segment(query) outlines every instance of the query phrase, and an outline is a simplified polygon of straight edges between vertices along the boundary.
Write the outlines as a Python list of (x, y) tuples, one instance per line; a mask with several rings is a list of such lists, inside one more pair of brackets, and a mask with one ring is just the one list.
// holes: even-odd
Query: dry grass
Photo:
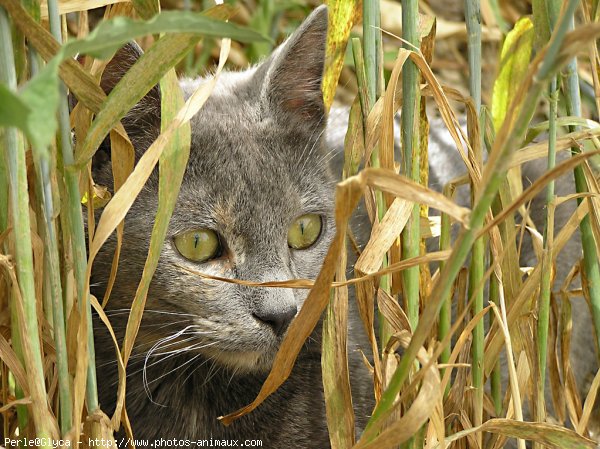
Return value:
[[(245, 285), (312, 288), (304, 306), (290, 327), (264, 386), (253, 404), (222, 419), (226, 423), (252, 410), (285, 381), (303, 344), (324, 314), (323, 375), (332, 448), (500, 448), (508, 437), (533, 441), (538, 447), (593, 448), (598, 424), (594, 411), (600, 375), (583, 391), (577, 388), (569, 351), (573, 329), (580, 317), (571, 315), (572, 301), (600, 305), (591, 261), (577, 263), (561, 286), (551, 278), (562, 249), (574, 238), (582, 221), (587, 222), (591, 238), (584, 241), (586, 253), (597, 255), (600, 249), (600, 205), (597, 164), (600, 145), (597, 121), (600, 93), (596, 39), (600, 36), (596, 1), (577, 8), (578, 29), (554, 40), (536, 42), (532, 30), (543, 35), (539, 22), (523, 27), (508, 40), (512, 57), (498, 57), (504, 34), (531, 8), (529, 2), (500, 2), (501, 21), (490, 0), (483, 2), (483, 102), (493, 109), (480, 115), (469, 94), (465, 23), (442, 1), (421, 4), (420, 28), (421, 50), (398, 49), (399, 23), (387, 20), (396, 16), (398, 4), (382, 0), (386, 84), (372, 108), (363, 88), (358, 59), (358, 84), (350, 67), (341, 68), (351, 23), (361, 23), (361, 12), (350, 2), (337, 2), (331, 7), (330, 61), (324, 84), (325, 98), (330, 104), (341, 72), (339, 98), (362, 96), (363, 113), (355, 106), (346, 141), (347, 162), (336, 192), (336, 235), (317, 279)], [(184, 62), (186, 71), (219, 53), (217, 77), (231, 49), (232, 60), (245, 63), (259, 48), (200, 40), (200, 36), (180, 33), (164, 36), (148, 52), (148, 62), (169, 60), (162, 72), (154, 72), (166, 97), (163, 132), (134, 168), (130, 141), (115, 117), (154, 83), (142, 79), (129, 86), (129, 96), (108, 102), (94, 79), (105, 65), (88, 60), (84, 68), (68, 59), (55, 69), (81, 102), (70, 116), (78, 144), (70, 162), (58, 154), (54, 138), (38, 146), (27, 129), (28, 143), (7, 128), (0, 129), (9, 150), (22, 159), (0, 164), (0, 191), (8, 189), (8, 173), (18, 169), (18, 183), (11, 180), (11, 192), (25, 192), (29, 181), (29, 195), (0, 197), (0, 379), (4, 437), (41, 436), (79, 440), (80, 422), (88, 436), (110, 438), (121, 423), (132, 433), (123, 407), (125, 370), (144, 308), (145, 297), (170, 216), (187, 156), (175, 149), (190, 145), (186, 123), (209, 96), (212, 84), (206, 84), (184, 105), (176, 86), (174, 49), (190, 49), (195, 57)], [(101, 306), (109, 299), (88, 297), (92, 260), (113, 231), (122, 239), (122, 219), (160, 159), (172, 161), (171, 184), (160, 191), (158, 220), (151, 244), (155, 257), (149, 260), (132, 309), (123, 346), (116, 343), (120, 374), (117, 412), (109, 418), (96, 406), (95, 385), (88, 375), (89, 303), (111, 328)], [(403, 103), (402, 75), (409, 60), (414, 64), (421, 82), (417, 96), (442, 118), (463, 161), (466, 175), (439, 193), (427, 187), (426, 163), (416, 169), (419, 180), (398, 174), (393, 145), (393, 118)], [(377, 407), (366, 429), (356, 442), (347, 369), (347, 319), (350, 300), (355, 301), (370, 342), (368, 355)], [(564, 118), (552, 145), (542, 138), (530, 145), (525, 133), (536, 131), (535, 123), (549, 114), (544, 94), (552, 77), (576, 54), (579, 58), (579, 76), (593, 87), (579, 118)], [(577, 165), (589, 191), (550, 198), (547, 216), (551, 224), (554, 208), (580, 201), (566, 225), (556, 230), (550, 223), (545, 234), (527, 215), (529, 202), (552, 181), (570, 175)], [(88, 176), (90, 158), (107, 131), (115, 147), (115, 194), (104, 207)], [(42, 57), (49, 61), (61, 46), (13, 0), (0, 0), (0, 4)], [(355, 278), (346, 280), (348, 221), (362, 197), (374, 227), (354, 266)], [(568, 148), (587, 150), (549, 169), (529, 187), (523, 185), (518, 169), (525, 163)], [(69, 212), (80, 210), (81, 190), (104, 210), (97, 225), (89, 207), (89, 256), (81, 260), (85, 247), (71, 230), (76, 224)], [(155, 2), (122, 2), (106, 9), (105, 18), (124, 15), (151, 18)], [(523, 233), (530, 233), (538, 262), (532, 267), (520, 267)], [(402, 257), (406, 226), (420, 229), (416, 256)], [(457, 206), (451, 192), (465, 182), (474, 190), (469, 207)], [(408, 278), (399, 275), (409, 269), (417, 272), (416, 304), (405, 304)], [(80, 36), (87, 36), (88, 16), (84, 11), (68, 26)], [(413, 132), (427, 133), (425, 107), (416, 109)], [(552, 417), (545, 414), (543, 379), (552, 386)], [(442, 213), (441, 229), (429, 229), (431, 208)], [(235, 17), (246, 25), (255, 6), (247, 3)], [(424, 240), (441, 234), (438, 251), (427, 252)], [(579, 349), (598, 359), (596, 336), (587, 339), (592, 347)], [(466, 269), (467, 257), (481, 261), (483, 272)], [(297, 10), (284, 10), (287, 25), (301, 18)], [(59, 11), (83, 11), (81, 3), (69, 1)], [(224, 6), (207, 13), (215, 17), (229, 17), (230, 9)], [(15, 61), (23, 63), (23, 41), (16, 40)], [(427, 139), (419, 139), (417, 151), (426, 162)], [(467, 115), (468, 134), (460, 127), (457, 112)], [(477, 366), (485, 388), (477, 387), (473, 366)], [(23, 229), (30, 231), (25, 249), (19, 239)], [(546, 336), (539, 329), (543, 314), (548, 318)], [(544, 310), (544, 288), (554, 290)], [(479, 257), (470, 251), (478, 241), (483, 245)], [(439, 15), (436, 29), (432, 16), (447, 7), (446, 14)], [(451, 234), (449, 222), (460, 228), (458, 236)], [(540, 360), (547, 361), (546, 376), (540, 372)], [(61, 205), (47, 210), (50, 199)], [(118, 270), (118, 248), (112, 276)], [(41, 169), (51, 160), (48, 174)]]

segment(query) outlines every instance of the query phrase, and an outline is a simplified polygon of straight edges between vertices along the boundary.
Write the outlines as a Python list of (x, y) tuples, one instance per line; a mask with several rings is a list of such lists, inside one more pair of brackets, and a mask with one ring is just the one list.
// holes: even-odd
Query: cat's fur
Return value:
[[(145, 312), (133, 355), (128, 366), (127, 409), (136, 437), (152, 439), (261, 439), (264, 447), (319, 449), (329, 447), (321, 382), (319, 331), (306, 343), (289, 380), (258, 409), (225, 428), (216, 418), (250, 403), (262, 385), (283, 335), (257, 316), (289, 314), (301, 306), (307, 294), (304, 290), (253, 288), (203, 279), (179, 268), (184, 266), (211, 274), (260, 282), (296, 278), (315, 278), (334, 232), (333, 207), (333, 183), (328, 150), (342, 142), (334, 133), (345, 127), (337, 118), (325, 141), (326, 119), (320, 91), (328, 14), (322, 6), (262, 64), (241, 73), (223, 73), (211, 97), (192, 121), (192, 142), (190, 159), (157, 270), (149, 291)], [(107, 311), (119, 338), (123, 335), (129, 308), (143, 269), (157, 204), (158, 172), (154, 173), (127, 216), (120, 267)], [(122, 120), (139, 156), (158, 135), (160, 127), (160, 92), (156, 87)], [(174, 245), (173, 236), (196, 227), (217, 230), (226, 248), (222, 258), (197, 265), (180, 256)], [(463, 165), (439, 122), (433, 124), (430, 149), (431, 183), (441, 186), (460, 173)], [(100, 325), (95, 332), (102, 409), (110, 412), (116, 396), (117, 371), (109, 335)], [(323, 216), (323, 232), (314, 246), (299, 252), (287, 246), (287, 228), (296, 217), (309, 212)], [(132, 44), (119, 51), (105, 71), (101, 85), (108, 93), (140, 55)], [(93, 274), (93, 294), (103, 297), (115, 244), (111, 240), (98, 255)], [(366, 372), (357, 377), (367, 382), (353, 384), (359, 426), (366, 420), (372, 400)], [(98, 184), (113, 185), (109, 162), (95, 163), (94, 178)], [(580, 379), (591, 372), (587, 357), (577, 354), (574, 361), (586, 365), (577, 371)], [(187, 97), (203, 79), (180, 82)], [(361, 369), (360, 357), (350, 349), (353, 372)], [(524, 175), (536, 179), (542, 170), (533, 166)], [(589, 326), (576, 334), (589, 341)], [(576, 249), (570, 254), (569, 263), (579, 255)]]
[[(127, 408), (136, 438), (173, 438), (194, 440), (209, 438), (262, 439), (263, 447), (325, 448), (329, 446), (321, 384), (320, 345), (318, 333), (306, 343), (290, 379), (256, 411), (225, 428), (216, 418), (252, 402), (266, 377), (283, 336), (259, 317), (299, 310), (308, 292), (304, 290), (255, 288), (203, 279), (177, 267), (184, 266), (210, 274), (259, 282), (297, 278), (315, 279), (334, 232), (333, 205), (333, 181), (322, 137), (327, 123), (320, 88), (324, 62), (327, 11), (323, 6), (314, 12), (297, 31), (261, 65), (243, 72), (222, 74), (216, 88), (200, 112), (192, 120), (192, 142), (189, 162), (157, 270), (149, 291), (146, 308), (134, 353), (128, 367)], [(157, 204), (158, 172), (154, 173), (127, 216), (119, 271), (106, 313), (121, 336), (145, 260)], [(123, 121), (139, 156), (159, 133), (160, 92), (154, 88)], [(180, 255), (174, 245), (173, 235), (196, 228), (209, 228), (218, 232), (225, 246), (224, 256), (203, 264), (194, 264)], [(98, 370), (102, 408), (110, 410), (115, 398), (116, 369), (108, 334), (98, 327), (96, 331)], [(310, 212), (322, 215), (323, 229), (316, 244), (302, 251), (288, 248), (287, 229), (296, 217)], [(106, 70), (101, 85), (108, 92), (137, 57), (134, 46), (130, 44), (118, 53)], [(115, 242), (104, 247), (93, 269), (94, 295), (103, 296)], [(111, 186), (110, 163), (95, 167), (95, 182)], [(188, 97), (202, 80), (185, 80), (180, 84)], [(147, 352), (156, 344), (146, 362)]]

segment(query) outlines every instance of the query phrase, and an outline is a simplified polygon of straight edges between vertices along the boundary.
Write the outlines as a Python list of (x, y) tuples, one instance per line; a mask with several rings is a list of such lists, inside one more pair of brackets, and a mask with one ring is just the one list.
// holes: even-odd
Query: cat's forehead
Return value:
[[(316, 166), (311, 170), (315, 175), (328, 176), (328, 172), (323, 165), (324, 150), (321, 146), (321, 138), (325, 125), (324, 121), (317, 123), (313, 130), (296, 126), (288, 121), (280, 119), (276, 114), (264, 108), (260, 101), (261, 87), (253, 76), (256, 69), (250, 69), (243, 72), (226, 72), (222, 73), (211, 95), (201, 109), (191, 120), (191, 148), (190, 164), (208, 165), (215, 169), (233, 170), (243, 172), (265, 171), (286, 173), (301, 166), (308, 170), (312, 165)], [(187, 99), (195, 89), (205, 84), (207, 80), (182, 80), (182, 88)]]

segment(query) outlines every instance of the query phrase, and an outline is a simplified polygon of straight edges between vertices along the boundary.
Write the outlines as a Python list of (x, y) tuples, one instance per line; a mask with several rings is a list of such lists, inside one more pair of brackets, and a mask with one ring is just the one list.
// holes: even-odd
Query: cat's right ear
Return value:
[(326, 40), (328, 25), (328, 12), (327, 7), (323, 5), (313, 11), (297, 30), (281, 45), (277, 48), (273, 54), (257, 71), (258, 76), (264, 75), (261, 96), (265, 110), (272, 114), (274, 110), (278, 116), (282, 115), (298, 124), (305, 124), (312, 128), (324, 123), (325, 110), (321, 88), (325, 59)]
[[(161, 102), (160, 87), (156, 85), (123, 117), (122, 123), (139, 157), (160, 134), (160, 118)], [(104, 70), (101, 78), (100, 85), (104, 92), (108, 95), (143, 53), (137, 43), (131, 41), (117, 51)]]

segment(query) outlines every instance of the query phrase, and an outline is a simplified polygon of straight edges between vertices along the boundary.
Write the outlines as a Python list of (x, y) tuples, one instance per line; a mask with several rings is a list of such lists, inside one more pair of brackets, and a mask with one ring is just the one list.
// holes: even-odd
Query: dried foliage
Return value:
[[(499, 2), (492, 0), (470, 2), (470, 8), (481, 9), (482, 27), (477, 29), (446, 2), (422, 2), (418, 13), (409, 0), (402, 3), (412, 30), (409, 44), (400, 49), (402, 28), (398, 2), (380, 1), (383, 63), (372, 69), (369, 46), (352, 39), (352, 51), (343, 51), (353, 31), (360, 33), (360, 22), (373, 20), (372, 4), (343, 0), (330, 3), (329, 61), (322, 90), (330, 107), (340, 77), (338, 99), (355, 98), (346, 139), (346, 165), (336, 192), (336, 234), (317, 279), (255, 283), (195, 273), (216, 280), (266, 287), (310, 288), (306, 302), (289, 329), (262, 390), (253, 403), (222, 418), (224, 425), (253, 410), (286, 380), (304, 343), (323, 317), (323, 380), (332, 448), (500, 448), (508, 438), (533, 441), (537, 447), (596, 448), (598, 423), (596, 400), (600, 381), (598, 373), (584, 392), (577, 387), (569, 352), (573, 324), (571, 302), (586, 301), (600, 336), (598, 255), (600, 250), (599, 132), (600, 59), (596, 42), (600, 35), (599, 2)], [(126, 370), (189, 151), (189, 118), (203, 106), (226, 61), (240, 65), (273, 48), (258, 32), (277, 28), (249, 17), (262, 4), (214, 7), (202, 13), (168, 11), (154, 17), (160, 6), (153, 1), (112, 2), (51, 1), (24, 7), (16, 0), (0, 0), (0, 133), (2, 153), (0, 161), (0, 403), (4, 437), (36, 436), (79, 441), (81, 424), (87, 436), (110, 439), (121, 424), (131, 434), (124, 401)], [(159, 207), (144, 274), (134, 298), (123, 345), (113, 336), (119, 366), (118, 405), (112, 417), (105, 416), (97, 402), (90, 319), (92, 307), (113, 333), (103, 307), (109, 299), (89, 297), (89, 282), (94, 256), (114, 231), (118, 239), (110, 285), (116, 276), (125, 215), (157, 164), (160, 169)], [(363, 349), (371, 371), (376, 408), (366, 428), (356, 442), (355, 423), (347, 356), (349, 313), (357, 310), (371, 346)], [(134, 167), (132, 147), (119, 119), (159, 81), (163, 94), (163, 132)], [(463, 162), (465, 175), (436, 192), (427, 182), (427, 115), (440, 115)], [(163, 32), (107, 98), (96, 81), (108, 57), (127, 40)], [(354, 278), (346, 279), (350, 218), (363, 197), (373, 228), (354, 265)], [(91, 158), (108, 133), (112, 142), (115, 194), (110, 198), (89, 178)], [(177, 87), (175, 65), (190, 74), (217, 55), (219, 64), (211, 82), (203, 84), (185, 104)], [(563, 249), (580, 232), (585, 257), (573, 267), (563, 284), (555, 286), (553, 277)], [(395, 154), (394, 118), (401, 109), (415, 121), (402, 121), (403, 143), (418, 163), (412, 167)], [(46, 27), (47, 10), (80, 13), (68, 18), (68, 28), (81, 39), (60, 45), (61, 23)], [(528, 162), (549, 157), (548, 170), (529, 186), (523, 185), (520, 168)], [(529, 216), (529, 203), (547, 190), (546, 229), (538, 229)], [(546, 187), (576, 170), (578, 189), (559, 197)], [(577, 208), (563, 227), (554, 229), (554, 209), (577, 202)], [(529, 234), (537, 264), (520, 267), (523, 235)], [(286, 18), (288, 26), (303, 18), (303, 9), (283, 8), (269, 20)], [(88, 35), (89, 7), (106, 6), (99, 26)], [(469, 207), (458, 205), (453, 192), (464, 183), (472, 189)], [(80, 101), (69, 117), (62, 81)], [(572, 82), (582, 83), (588, 102), (578, 108)], [(31, 55), (47, 62), (38, 69), (26, 66), (26, 41)], [(558, 85), (554, 81), (574, 57), (580, 62)], [(88, 243), (84, 241), (81, 199), (87, 207)], [(572, 157), (555, 164), (552, 154), (571, 149)], [(552, 407), (545, 403), (544, 384), (551, 386)], [(83, 67), (72, 58), (78, 53), (89, 55)], [(581, 349), (598, 359), (597, 337), (593, 347)], [(103, 208), (100, 220), (95, 224), (93, 208)], [(557, 104), (568, 112), (556, 119)], [(457, 117), (467, 116), (467, 132)], [(439, 240), (435, 252), (424, 245)], [(69, 144), (72, 130), (76, 137), (74, 150)], [(232, 16), (237, 25), (219, 20)], [(17, 29), (12, 39), (8, 20)], [(580, 25), (570, 30), (570, 18)]]

